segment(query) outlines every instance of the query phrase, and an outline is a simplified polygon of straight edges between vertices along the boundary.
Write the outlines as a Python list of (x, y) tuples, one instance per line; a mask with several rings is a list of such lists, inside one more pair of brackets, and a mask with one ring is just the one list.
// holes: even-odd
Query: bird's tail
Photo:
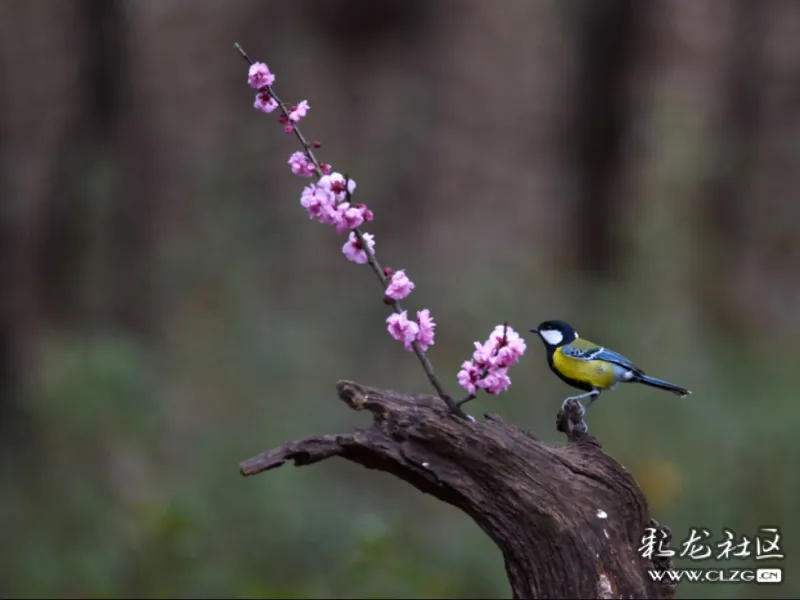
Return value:
[(659, 379), (644, 374), (640, 374), (635, 377), (635, 380), (646, 385), (672, 392), (682, 397), (684, 397), (691, 394), (691, 391), (663, 380)]

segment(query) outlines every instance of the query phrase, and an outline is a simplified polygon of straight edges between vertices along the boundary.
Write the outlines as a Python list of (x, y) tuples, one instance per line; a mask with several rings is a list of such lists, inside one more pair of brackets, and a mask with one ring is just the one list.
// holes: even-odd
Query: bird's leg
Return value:
[[(583, 415), (588, 407), (599, 395), (600, 391), (596, 389), (579, 395), (578, 395), (565, 398), (562, 404), (562, 408), (565, 408), (568, 403), (573, 400), (578, 402), (581, 407), (581, 414)], [(588, 404), (587, 402), (586, 408), (580, 401), (584, 398), (588, 398), (586, 397), (590, 398)]]
[(600, 391), (596, 389), (589, 393), (589, 399), (587, 403), (586, 407), (587, 411), (590, 406), (591, 406), (593, 402), (599, 398), (600, 392)]
[(599, 394), (599, 390), (593, 390), (582, 394), (574, 396), (568, 397), (564, 400), (564, 404), (571, 400), (576, 400), (580, 401), (581, 399), (586, 398), (591, 396), (593, 397)]
[(581, 417), (585, 413), (585, 409), (583, 405), (580, 401), (583, 398), (587, 397), (590, 394), (586, 393), (581, 395), (566, 397), (562, 403), (562, 409), (565, 410), (570, 401), (576, 401), (581, 409)]

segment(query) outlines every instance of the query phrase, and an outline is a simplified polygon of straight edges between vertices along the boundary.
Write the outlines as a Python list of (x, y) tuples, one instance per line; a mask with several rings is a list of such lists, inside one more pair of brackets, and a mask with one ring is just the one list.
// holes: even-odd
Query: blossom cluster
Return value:
[(497, 325), (489, 336), (488, 340), (482, 344), (476, 341), (472, 359), (464, 362), (457, 376), (459, 384), (471, 395), (475, 395), (478, 389), (484, 389), (488, 394), (496, 395), (508, 389), (511, 384), (507, 369), (512, 365), (517, 363), (526, 350), (526, 344), (523, 338), (512, 328), (507, 325)]
[(422, 352), (426, 351), (429, 346), (433, 344), (434, 332), (436, 325), (427, 308), (417, 312), (417, 321), (409, 320), (407, 316), (407, 310), (400, 313), (392, 313), (387, 319), (388, 330), (391, 336), (399, 341), (403, 342), (404, 346), (407, 350), (412, 351), (414, 342), (418, 343)]
[[(305, 150), (294, 152), (287, 161), (293, 174), (306, 178), (317, 176), (317, 181), (305, 186), (300, 197), (300, 203), (311, 220), (333, 226), (339, 234), (350, 232), (341, 250), (347, 259), (358, 264), (367, 264), (374, 255), (375, 239), (373, 234), (362, 232), (358, 229), (363, 223), (373, 221), (374, 215), (366, 204), (352, 202), (352, 196), (356, 189), (356, 181), (332, 171), (331, 165), (315, 160), (309, 146), (297, 132)], [(413, 351), (416, 343), (423, 352), (434, 343), (434, 332), (436, 325), (428, 309), (417, 311), (417, 320), (410, 320), (406, 311), (400, 311), (397, 302), (410, 294), (416, 286), (402, 269), (394, 272), (387, 268), (384, 272), (385, 286), (384, 300), (397, 308), (386, 320), (388, 333), (403, 344), (407, 351)], [(295, 132), (296, 124), (307, 115), (310, 108), (308, 101), (304, 100), (288, 108), (280, 103), (271, 88), (276, 78), (265, 63), (257, 62), (251, 64), (248, 73), (248, 84), (257, 91), (253, 107), (268, 114), (280, 108), (281, 112), (278, 120), (286, 133)], [(314, 141), (310, 146), (316, 148), (322, 145)]]
[[(270, 89), (275, 80), (275, 76), (265, 64), (260, 62), (251, 63), (248, 74), (248, 84), (257, 91), (253, 107), (268, 114), (273, 112), (280, 106)], [(308, 101), (303, 100), (280, 115), (278, 120), (284, 127), (285, 133), (292, 133), (297, 122), (306, 116), (310, 108)]]

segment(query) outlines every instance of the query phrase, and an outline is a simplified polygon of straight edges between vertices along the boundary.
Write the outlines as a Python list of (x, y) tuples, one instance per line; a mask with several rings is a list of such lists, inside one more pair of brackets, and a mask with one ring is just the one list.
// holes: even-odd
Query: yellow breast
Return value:
[(554, 351), (553, 362), (555, 369), (565, 376), (578, 381), (588, 383), (600, 389), (607, 389), (617, 381), (617, 374), (612, 364), (604, 361), (596, 360), (582, 360), (562, 354), (560, 347)]

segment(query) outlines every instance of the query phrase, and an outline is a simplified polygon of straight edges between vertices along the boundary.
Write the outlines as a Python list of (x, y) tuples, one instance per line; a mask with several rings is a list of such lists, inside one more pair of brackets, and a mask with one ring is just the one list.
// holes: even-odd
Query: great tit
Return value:
[(691, 391), (663, 380), (648, 376), (630, 360), (611, 350), (579, 337), (577, 332), (568, 323), (558, 320), (547, 320), (529, 331), (539, 335), (544, 344), (550, 369), (561, 379), (569, 385), (586, 391), (582, 394), (565, 398), (564, 404), (571, 400), (579, 400), (589, 397), (587, 408), (598, 398), (601, 392), (614, 390), (620, 382), (636, 382), (672, 392), (682, 397), (689, 395)]

